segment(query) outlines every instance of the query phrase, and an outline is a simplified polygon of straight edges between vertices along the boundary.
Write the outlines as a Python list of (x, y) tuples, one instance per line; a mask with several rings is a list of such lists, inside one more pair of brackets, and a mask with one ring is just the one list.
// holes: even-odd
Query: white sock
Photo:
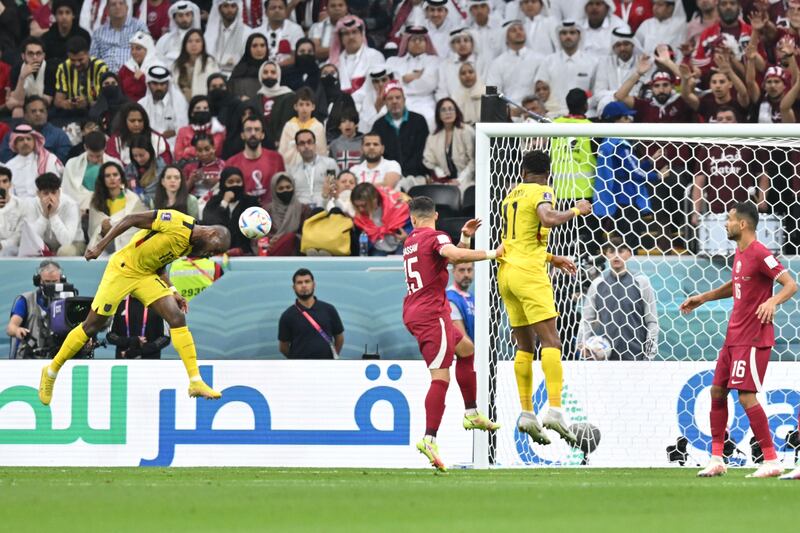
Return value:
[(200, 382), (202, 381), (202, 377), (199, 375), (195, 376), (190, 378), (190, 382)]
[(562, 413), (562, 408), (560, 407), (549, 407), (550, 411), (560, 414)]
[(534, 412), (532, 411), (527, 411), (523, 410), (520, 414), (524, 417), (531, 418), (536, 418), (536, 416)]
[(466, 408), (465, 415), (469, 416), (473, 416), (478, 414), (477, 408), (473, 408), (469, 409), (467, 409)]
[(436, 442), (436, 438), (433, 436), (429, 435), (425, 435), (423, 439), (431, 443), (435, 443)]

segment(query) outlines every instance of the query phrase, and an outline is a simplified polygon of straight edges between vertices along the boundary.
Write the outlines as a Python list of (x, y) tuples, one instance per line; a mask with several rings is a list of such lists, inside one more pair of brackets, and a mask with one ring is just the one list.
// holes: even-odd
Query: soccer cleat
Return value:
[(551, 408), (543, 418), (542, 420), (542, 424), (545, 428), (550, 429), (558, 433), (570, 446), (575, 447), (577, 444), (577, 439), (573, 432), (568, 428), (562, 412)]
[(724, 475), (727, 473), (727, 467), (721, 457), (712, 456), (709, 462), (704, 469), (700, 470), (697, 474), (698, 477), (716, 477)]
[(442, 460), (439, 456), (438, 445), (434, 442), (424, 438), (416, 444), (417, 449), (424, 455), (426, 456), (432, 466), (436, 468), (440, 472), (448, 472)]
[(800, 480), (800, 465), (790, 472), (786, 474), (781, 476), (779, 479), (784, 480)]
[(783, 472), (783, 467), (779, 460), (772, 461), (766, 461), (761, 465), (760, 465), (756, 471), (746, 476), (748, 478), (766, 478), (779, 477)]
[(193, 398), (196, 397), (200, 397), (208, 399), (217, 399), (221, 398), (222, 394), (209, 387), (209, 386), (202, 381), (191, 381), (188, 391), (189, 396)]
[(546, 445), (550, 444), (550, 440), (544, 432), (538, 420), (534, 414), (523, 412), (520, 415), (517, 421), (517, 429), (521, 432), (528, 434), (535, 443)]
[(43, 368), (41, 373), (39, 389), (38, 390), (39, 399), (43, 405), (49, 405), (51, 401), (52, 397), (55, 380), (55, 377), (50, 377), (48, 373), (49, 365)]
[(469, 415), (465, 414), (463, 421), (463, 426), (465, 430), (474, 430), (476, 429), (484, 431), (496, 431), (501, 426), (479, 412), (473, 415)]

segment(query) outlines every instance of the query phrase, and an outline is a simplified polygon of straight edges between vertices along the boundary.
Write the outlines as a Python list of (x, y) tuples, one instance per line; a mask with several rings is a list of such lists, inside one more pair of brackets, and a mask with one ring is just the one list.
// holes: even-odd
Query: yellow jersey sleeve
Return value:
[(184, 233), (188, 230), (190, 234), (195, 222), (194, 218), (175, 210), (158, 210), (151, 228), (154, 232), (167, 233), (171, 232)]
[(194, 218), (174, 210), (158, 210), (156, 214), (150, 229), (142, 229), (134, 235), (129, 243), (116, 254), (118, 261), (125, 264), (128, 270), (140, 274), (152, 274), (178, 258), (187, 255), (191, 249), (190, 240), (195, 221)]

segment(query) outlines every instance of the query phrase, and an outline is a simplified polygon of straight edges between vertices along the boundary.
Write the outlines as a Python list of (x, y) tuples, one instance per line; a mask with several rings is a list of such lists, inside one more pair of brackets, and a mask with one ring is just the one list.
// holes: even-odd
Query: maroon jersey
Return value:
[(446, 293), (449, 276), (447, 268), (448, 260), (439, 253), (443, 247), (453, 243), (446, 233), (430, 228), (418, 228), (413, 230), (404, 243), (403, 255), (408, 291), (403, 303), (403, 319), (405, 323), (435, 319), (443, 315), (449, 317), (450, 308)]
[(740, 105), (738, 99), (735, 89), (731, 89), (730, 95), (731, 97), (729, 101), (724, 103), (718, 103), (712, 93), (707, 93), (700, 98), (700, 104), (697, 112), (704, 122), (714, 122), (719, 108), (723, 106), (727, 106), (732, 108), (738, 122), (745, 123), (748, 115), (748, 109)]
[(774, 279), (784, 271), (784, 267), (761, 242), (755, 240), (744, 251), (736, 250), (734, 260), (732, 276), (734, 305), (728, 326), (725, 342), (726, 346), (774, 347), (774, 327), (772, 323), (762, 324), (756, 315), (757, 308), (772, 296)]
[(675, 123), (681, 123), (692, 122), (693, 111), (678, 94), (673, 93), (669, 100), (664, 105), (660, 105), (653, 97), (647, 99), (637, 98), (634, 99), (634, 109), (636, 112), (635, 121), (642, 123), (654, 123), (658, 122)]
[(757, 159), (753, 150), (747, 147), (710, 145), (701, 145), (696, 152), (699, 162), (700, 172), (706, 176), (706, 183), (702, 192), (711, 213), (726, 213), (734, 203), (746, 201), (749, 197), (749, 189), (756, 186), (756, 175), (763, 172), (764, 165)]

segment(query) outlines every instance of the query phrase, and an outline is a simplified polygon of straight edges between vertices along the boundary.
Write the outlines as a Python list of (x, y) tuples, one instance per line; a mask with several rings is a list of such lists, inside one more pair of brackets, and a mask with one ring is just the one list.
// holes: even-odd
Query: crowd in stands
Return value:
[[(796, 58), (800, 27), (800, 0), (355, 0), (27, 0), (0, 0), (0, 256), (77, 255), (127, 214), (150, 209), (179, 209), (203, 222), (229, 225), (233, 235), (231, 254), (292, 255), (358, 253), (358, 234), (367, 235), (369, 255), (398, 254), (410, 227), (406, 201), (422, 186), (438, 185), (458, 192), (449, 216), (469, 216), (474, 201), (476, 124), (485, 87), (493, 86), (530, 113), (510, 106), (510, 120), (600, 121), (675, 122), (795, 122), (800, 111), (800, 72)], [(670, 173), (681, 174), (659, 148), (640, 155), (624, 140), (585, 144), (585, 158), (572, 162), (576, 179), (556, 196), (568, 200), (593, 198), (599, 229), (611, 233), (624, 221), (653, 211), (650, 199), (663, 201), (657, 190)], [(798, 190), (766, 183), (769, 171), (754, 172), (749, 182), (738, 172), (729, 198), (708, 198), (707, 190), (719, 188), (720, 178), (686, 160), (692, 193), (691, 212), (661, 225), (697, 224), (699, 215), (739, 198), (738, 190), (760, 189), (759, 208), (771, 205), (765, 189)], [(256, 204), (268, 210), (273, 220), (272, 234), (261, 242), (249, 241), (237, 230), (239, 213)], [(750, 168), (746, 153), (707, 153), (705, 160)], [(319, 235), (334, 224), (354, 231)], [(639, 185), (621, 184), (635, 174)], [(554, 142), (553, 162), (561, 156)], [(632, 226), (634, 235), (648, 229)]]

